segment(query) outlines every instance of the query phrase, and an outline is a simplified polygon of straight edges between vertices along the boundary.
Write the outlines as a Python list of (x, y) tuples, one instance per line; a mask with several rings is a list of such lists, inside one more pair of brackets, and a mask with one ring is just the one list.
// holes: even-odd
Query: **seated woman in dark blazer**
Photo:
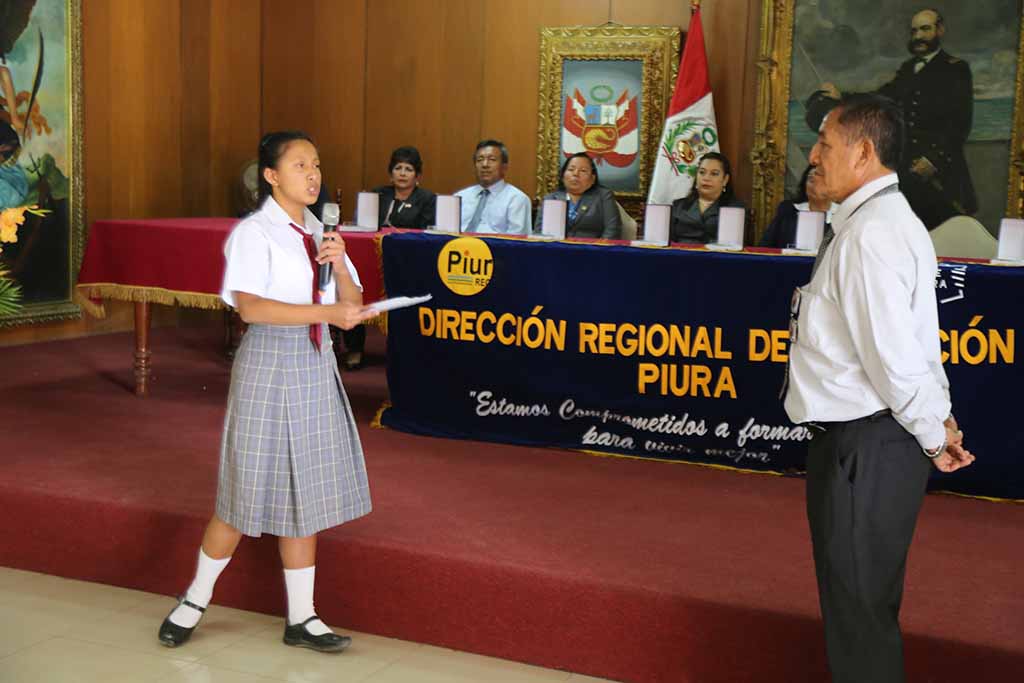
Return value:
[(719, 209), (723, 207), (735, 207), (744, 208), (743, 204), (733, 196), (731, 182), (731, 165), (725, 156), (717, 152), (709, 152), (702, 157), (699, 163), (695, 182), (689, 194), (685, 197), (675, 200), (672, 205), (670, 223), (670, 238), (673, 243), (706, 243), (713, 242), (717, 236)]
[[(545, 196), (544, 199), (556, 199), (568, 201), (568, 215), (566, 225), (566, 237), (621, 239), (622, 221), (613, 192), (599, 184), (598, 173), (593, 160), (585, 153), (581, 152), (571, 156), (564, 162), (559, 175), (559, 189)], [(543, 211), (538, 209), (535, 221), (535, 231), (540, 231)]]
[[(423, 229), (434, 225), (436, 210), (436, 194), (418, 186), (422, 175), (422, 159), (416, 147), (405, 146), (394, 149), (387, 168), (392, 183), (372, 190), (380, 195), (379, 206), (379, 226), (384, 227), (393, 227)], [(363, 354), (365, 347), (366, 330), (365, 325), (359, 325), (341, 333), (347, 350), (342, 362), (347, 370), (357, 370), (363, 366)]]
[(794, 246), (796, 239), (797, 216), (800, 211), (818, 211), (826, 213), (826, 226), (830, 224), (833, 211), (836, 207), (828, 198), (823, 195), (813, 166), (808, 166), (799, 182), (796, 195), (793, 199), (780, 202), (775, 215), (762, 237), (758, 245), (763, 247), (788, 248)]
[(371, 190), (380, 195), (379, 210), (379, 226), (384, 227), (393, 227), (423, 229), (435, 225), (436, 203), (436, 194), (418, 186), (422, 175), (422, 160), (417, 148), (409, 146), (396, 148), (392, 153), (388, 167), (391, 183)]

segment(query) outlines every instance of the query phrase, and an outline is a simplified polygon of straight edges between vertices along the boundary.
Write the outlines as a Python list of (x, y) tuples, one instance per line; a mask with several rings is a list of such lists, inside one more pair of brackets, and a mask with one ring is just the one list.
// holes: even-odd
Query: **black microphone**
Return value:
[[(340, 209), (338, 203), (324, 203), (322, 210), (322, 221), (325, 233), (335, 231), (339, 222), (340, 214)], [(318, 288), (321, 292), (326, 290), (331, 282), (332, 270), (332, 264), (328, 263), (324, 263), (319, 265), (319, 271)]]

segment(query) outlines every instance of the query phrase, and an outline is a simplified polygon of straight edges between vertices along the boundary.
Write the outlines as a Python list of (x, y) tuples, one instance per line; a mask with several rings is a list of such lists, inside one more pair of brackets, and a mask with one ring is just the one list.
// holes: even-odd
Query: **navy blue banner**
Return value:
[[(391, 406), (381, 414), (383, 425), (416, 434), (585, 450), (787, 473), (802, 472), (811, 430), (789, 422), (778, 398), (787, 352), (789, 298), (794, 287), (808, 280), (812, 259), (803, 257), (644, 248), (402, 233), (383, 237), (384, 285), (390, 296), (433, 294), (429, 303), (389, 314), (388, 373)], [(1024, 427), (1018, 395), (1024, 379), (1015, 360), (1015, 335), (1024, 293), (1024, 269), (943, 263), (936, 285), (947, 374), (951, 382), (954, 411), (965, 434), (965, 444), (979, 457), (973, 466), (948, 476), (935, 472), (931, 488), (992, 497), (1024, 499)]]

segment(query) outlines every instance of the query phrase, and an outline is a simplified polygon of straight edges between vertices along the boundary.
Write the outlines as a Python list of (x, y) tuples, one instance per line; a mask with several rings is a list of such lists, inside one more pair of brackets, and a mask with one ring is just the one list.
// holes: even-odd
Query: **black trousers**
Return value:
[(849, 422), (824, 425), (825, 432), (816, 432), (810, 445), (807, 466), (807, 509), (832, 683), (901, 683), (905, 680), (902, 640), (898, 619), (902, 596), (907, 555), (932, 466), (913, 437), (888, 414)]

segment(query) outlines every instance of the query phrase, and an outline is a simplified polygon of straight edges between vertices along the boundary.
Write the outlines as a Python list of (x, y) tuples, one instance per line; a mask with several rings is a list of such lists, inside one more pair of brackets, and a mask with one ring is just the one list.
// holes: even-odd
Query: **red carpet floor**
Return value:
[[(790, 683), (827, 680), (801, 480), (547, 450), (417, 437), (367, 426), (385, 395), (382, 337), (370, 332), (371, 367), (344, 375), (363, 436), (375, 505), (373, 514), (321, 536), (316, 605), (327, 621), (345, 627), (626, 681)], [(131, 394), (131, 337), (127, 334), (0, 349), (0, 565), (172, 594), (182, 590), (191, 575), (198, 541), (214, 500), (219, 438), (230, 365), (219, 356), (218, 330), (157, 330), (153, 397), (141, 401)], [(932, 495), (927, 498), (911, 555), (903, 615), (910, 681), (1018, 681), (1024, 668), (1024, 506)], [(283, 614), (284, 594), (273, 538), (245, 541), (218, 586), (215, 603)]]

